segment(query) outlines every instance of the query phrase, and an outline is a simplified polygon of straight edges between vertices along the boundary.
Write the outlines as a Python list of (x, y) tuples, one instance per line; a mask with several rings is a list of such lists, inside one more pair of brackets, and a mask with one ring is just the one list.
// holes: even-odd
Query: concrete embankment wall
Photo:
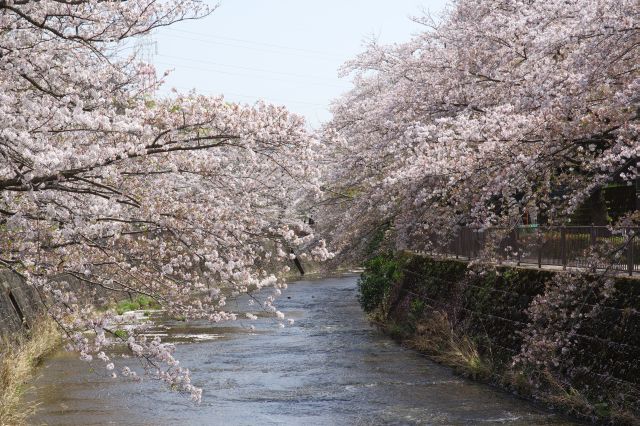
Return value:
[(616, 424), (640, 424), (640, 295), (640, 280), (618, 277), (608, 280), (597, 277), (582, 277), (575, 279), (561, 272), (504, 267), (490, 268), (469, 268), (466, 263), (453, 260), (436, 260), (422, 256), (406, 254), (395, 258), (395, 274), (387, 274), (390, 279), (379, 304), (378, 315), (401, 340), (414, 343), (421, 332), (427, 341), (435, 341), (429, 334), (434, 314), (445, 317), (455, 335), (470, 340), (489, 371), (487, 379), (526, 396), (539, 399), (580, 416)]
[(0, 269), (0, 336), (10, 337), (13, 334), (17, 333), (26, 329), (32, 325), (39, 309), (39, 299), (35, 289), (27, 286), (22, 278), (18, 275), (6, 269)]

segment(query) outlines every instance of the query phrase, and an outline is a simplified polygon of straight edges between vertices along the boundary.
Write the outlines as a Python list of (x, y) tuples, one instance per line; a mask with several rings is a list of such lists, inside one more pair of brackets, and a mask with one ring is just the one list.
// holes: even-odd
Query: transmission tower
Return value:
[[(158, 44), (156, 40), (154, 40), (153, 36), (150, 32), (138, 37), (135, 45), (135, 49), (137, 53), (138, 60), (144, 64), (153, 65), (155, 57), (158, 53)], [(155, 90), (154, 84), (156, 79), (155, 74), (149, 73), (143, 73), (142, 79), (144, 87), (148, 88), (148, 94), (152, 95)]]

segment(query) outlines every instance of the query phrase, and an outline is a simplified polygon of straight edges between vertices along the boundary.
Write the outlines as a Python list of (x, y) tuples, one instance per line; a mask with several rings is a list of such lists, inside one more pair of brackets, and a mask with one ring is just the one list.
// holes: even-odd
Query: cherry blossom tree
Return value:
[[(238, 315), (225, 307), (230, 299), (268, 287), (279, 293), (292, 253), (322, 259), (330, 255), (323, 242), (318, 242), (299, 210), (300, 200), (319, 194), (317, 173), (312, 167), (316, 141), (305, 132), (304, 120), (280, 107), (263, 104), (244, 106), (226, 102), (222, 97), (202, 97), (193, 93), (160, 98), (151, 95), (160, 83), (150, 65), (139, 62), (131, 40), (161, 26), (204, 16), (213, 11), (198, 0), (144, 0), (114, 1), (74, 0), (0, 0), (0, 209), (0, 265), (19, 273), (36, 289), (47, 311), (69, 336), (69, 349), (80, 351), (82, 359), (99, 361), (114, 374), (138, 378), (138, 373), (126, 366), (118, 370), (102, 348), (116, 338), (117, 318), (111, 313), (98, 313), (89, 302), (99, 296), (145, 295), (154, 299), (170, 313), (190, 319), (233, 320)], [(142, 359), (147, 374), (200, 400), (201, 390), (191, 384), (189, 372), (173, 358), (171, 345), (133, 335), (125, 341), (132, 353)], [(283, 315), (273, 306), (274, 296), (268, 296), (262, 306), (279, 321)]]
[(640, 84), (640, 9), (636, 0), (543, 1), (495, 0), (487, 1), (461, 0), (453, 2), (441, 19), (416, 18), (426, 29), (406, 43), (390, 46), (371, 43), (365, 52), (347, 64), (344, 73), (354, 73), (354, 89), (334, 103), (334, 119), (325, 127), (324, 140), (329, 158), (341, 158), (335, 167), (328, 166), (325, 172), (329, 191), (340, 207), (333, 209), (333, 239), (344, 249), (370, 237), (376, 229), (391, 229), (397, 247), (423, 248), (456, 233), (460, 225), (513, 227), (525, 213), (548, 216), (550, 223), (563, 223), (586, 198), (616, 178), (631, 182), (638, 177)]
[[(636, 0), (456, 0), (440, 19), (417, 18), (426, 28), (406, 43), (385, 47), (372, 42), (365, 51), (345, 66), (344, 73), (354, 75), (354, 89), (333, 103), (334, 118), (323, 129), (322, 167), (326, 195), (317, 219), (341, 259), (346, 253), (358, 260), (366, 256), (368, 248), (382, 241), (386, 250), (411, 249), (443, 253), (442, 247), (461, 236), (462, 226), (473, 227), (493, 236), (469, 267), (469, 275), (484, 274), (496, 267), (496, 259), (504, 259), (504, 234), (514, 232), (524, 215), (544, 217), (549, 225), (567, 225), (574, 211), (607, 184), (617, 181), (632, 183), (640, 176), (640, 3)], [(631, 263), (635, 236), (631, 230), (615, 242), (594, 244), (580, 255), (584, 270), (554, 275), (527, 309), (529, 325), (523, 332), (522, 350), (512, 358), (514, 368), (523, 370), (533, 388), (589, 395), (592, 404), (605, 393), (611, 406), (624, 405), (625, 393), (606, 389), (607, 377), (602, 375), (602, 387), (585, 386), (576, 379), (578, 372), (591, 369), (576, 356), (576, 335), (592, 328), (596, 312), (604, 310), (616, 288), (613, 270), (624, 252)], [(614, 224), (613, 230), (640, 224), (640, 212), (634, 211)]]

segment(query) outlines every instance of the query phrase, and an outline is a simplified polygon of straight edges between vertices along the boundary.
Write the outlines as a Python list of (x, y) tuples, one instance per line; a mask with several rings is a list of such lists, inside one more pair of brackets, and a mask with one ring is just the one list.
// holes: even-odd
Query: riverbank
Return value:
[(423, 256), (405, 253), (397, 256), (380, 256), (370, 261), (359, 283), (362, 305), (375, 323), (403, 345), (417, 350), (471, 378), (494, 384), (523, 397), (535, 400), (582, 419), (610, 424), (638, 424), (640, 420), (640, 373), (636, 362), (640, 353), (640, 282), (626, 278), (605, 279), (561, 273), (504, 267), (469, 266), (465, 263), (453, 260), (436, 260)]
[(22, 401), (23, 394), (26, 392), (35, 370), (46, 357), (58, 348), (61, 342), (61, 334), (56, 324), (49, 318), (39, 317), (33, 320), (31, 328), (23, 334), (19, 334), (11, 339), (5, 337), (0, 343), (0, 425), (17, 425), (26, 424), (28, 418), (35, 412), (35, 407)]

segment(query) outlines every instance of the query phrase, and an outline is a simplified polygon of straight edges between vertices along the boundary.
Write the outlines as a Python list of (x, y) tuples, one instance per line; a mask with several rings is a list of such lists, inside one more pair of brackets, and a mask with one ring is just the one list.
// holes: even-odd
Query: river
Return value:
[(205, 388), (200, 406), (154, 382), (133, 383), (108, 377), (102, 369), (92, 370), (90, 365), (77, 359), (77, 355), (60, 352), (45, 362), (27, 398), (40, 404), (38, 412), (30, 421), (34, 424), (67, 425), (306, 425), (410, 425), (414, 424), (457, 425), (493, 424), (520, 425), (567, 425), (571, 422), (503, 392), (456, 376), (450, 370), (398, 345), (371, 326), (358, 305), (355, 274), (340, 277), (301, 281), (291, 284), (277, 302), (279, 309), (297, 322), (283, 329), (276, 327), (272, 319), (261, 318), (254, 322), (255, 331), (240, 322), (221, 324), (168, 322), (161, 328), (177, 346), (176, 355), (182, 365), (191, 368), (195, 384)]

